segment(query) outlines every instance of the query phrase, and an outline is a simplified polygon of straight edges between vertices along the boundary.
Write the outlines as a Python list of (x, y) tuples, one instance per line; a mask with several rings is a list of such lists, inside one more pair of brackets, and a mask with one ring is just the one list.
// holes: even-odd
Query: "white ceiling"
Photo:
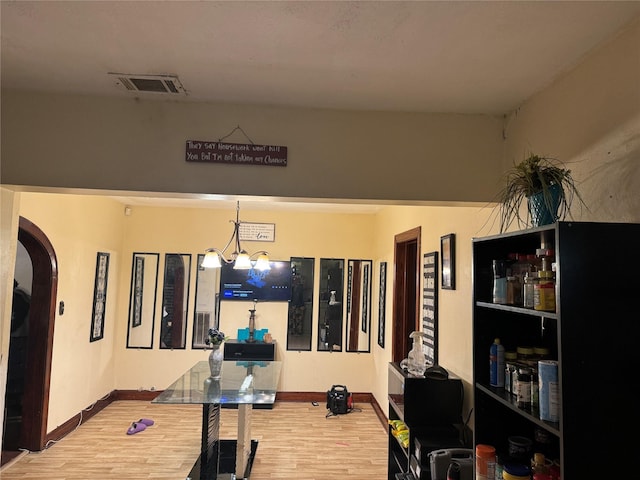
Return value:
[[(1, 84), (5, 88), (111, 96), (142, 96), (163, 101), (221, 102), (335, 109), (496, 114), (506, 114), (579, 63), (589, 51), (603, 44), (640, 14), (640, 1), (210, 1), (13, 1), (1, 0)], [(109, 73), (177, 75), (186, 90), (186, 95), (131, 93), (118, 88)]]

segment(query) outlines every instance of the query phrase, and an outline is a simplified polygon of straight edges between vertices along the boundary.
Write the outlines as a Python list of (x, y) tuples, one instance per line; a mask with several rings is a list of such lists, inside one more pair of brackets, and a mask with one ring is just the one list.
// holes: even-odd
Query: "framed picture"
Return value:
[(442, 270), (442, 275), (441, 284), (443, 289), (455, 290), (455, 234), (452, 233), (441, 237), (441, 248)]
[(437, 364), (438, 360), (438, 256), (438, 252), (435, 251), (423, 254), (423, 301), (422, 324), (422, 331), (425, 335), (423, 342), (423, 349), (428, 364), (433, 365)]
[(361, 329), (363, 333), (367, 333), (368, 326), (369, 320), (369, 295), (370, 287), (365, 287), (370, 285), (369, 280), (369, 264), (363, 264), (363, 286), (365, 286), (362, 290), (362, 311)]
[(385, 345), (385, 321), (386, 299), (386, 280), (387, 262), (381, 262), (380, 265), (379, 296), (379, 305), (378, 312), (379, 316), (378, 331), (378, 345), (383, 349)]
[(97, 257), (95, 278), (93, 307), (91, 327), (90, 338), (90, 343), (102, 339), (104, 335), (104, 324), (106, 300), (109, 262), (110, 253), (98, 252)]
[(132, 302), (133, 300), (132, 317), (132, 327), (139, 327), (142, 323), (142, 311), (144, 287), (144, 266), (145, 258), (141, 256), (136, 256), (134, 260), (133, 287), (133, 295)]

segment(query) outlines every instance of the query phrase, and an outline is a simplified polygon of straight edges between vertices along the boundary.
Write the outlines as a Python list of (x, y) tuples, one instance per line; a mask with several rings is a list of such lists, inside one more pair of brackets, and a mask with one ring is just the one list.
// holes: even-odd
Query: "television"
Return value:
[(236, 300), (268, 302), (285, 302), (291, 299), (291, 282), (292, 274), (290, 261), (270, 261), (271, 270), (259, 271), (254, 269), (244, 270), (233, 269), (233, 264), (223, 264), (220, 275), (220, 300)]

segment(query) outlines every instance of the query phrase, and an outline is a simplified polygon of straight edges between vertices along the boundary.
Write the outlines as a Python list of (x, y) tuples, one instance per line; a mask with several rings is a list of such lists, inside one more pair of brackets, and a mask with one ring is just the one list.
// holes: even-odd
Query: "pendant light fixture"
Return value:
[[(236, 220), (232, 221), (234, 224), (234, 228), (231, 238), (225, 247), (221, 250), (214, 248), (209, 248), (205, 251), (205, 255), (201, 265), (204, 268), (220, 268), (223, 262), (227, 264), (233, 264), (233, 269), (243, 269), (247, 270), (253, 268), (261, 271), (270, 270), (270, 266), (268, 252), (263, 250), (250, 254), (241, 247), (239, 233), (241, 222), (239, 219), (239, 201), (237, 201)], [(229, 258), (225, 257), (225, 253), (231, 244), (234, 244), (234, 249)], [(257, 257), (254, 264), (251, 259)]]

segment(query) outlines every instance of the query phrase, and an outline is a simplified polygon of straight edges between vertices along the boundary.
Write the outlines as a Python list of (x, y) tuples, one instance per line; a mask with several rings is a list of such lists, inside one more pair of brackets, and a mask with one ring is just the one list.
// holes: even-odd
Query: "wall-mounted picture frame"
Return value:
[(436, 365), (438, 362), (438, 251), (423, 254), (423, 291), (422, 332), (426, 335), (423, 339), (423, 349), (428, 365)]
[(142, 322), (142, 311), (144, 287), (144, 268), (145, 258), (141, 256), (134, 258), (133, 287), (133, 297), (132, 299), (133, 303), (131, 324), (132, 328), (141, 326)]
[(104, 335), (104, 324), (106, 301), (109, 263), (110, 254), (105, 252), (97, 252), (95, 280), (94, 287), (94, 295), (92, 317), (90, 337), (90, 343), (102, 339)]
[(441, 283), (442, 289), (455, 290), (455, 233), (449, 234), (441, 237), (441, 256), (442, 266), (441, 270), (442, 276)]
[(380, 265), (379, 293), (378, 320), (378, 345), (384, 349), (385, 345), (385, 331), (386, 297), (386, 292), (387, 262), (381, 262)]

